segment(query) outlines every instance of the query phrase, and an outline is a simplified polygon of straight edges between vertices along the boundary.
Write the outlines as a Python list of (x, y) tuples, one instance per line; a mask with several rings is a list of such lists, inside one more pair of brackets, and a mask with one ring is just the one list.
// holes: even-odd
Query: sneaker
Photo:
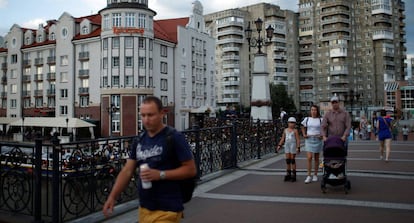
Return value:
[(315, 175), (313, 175), (312, 180), (313, 182), (317, 182), (318, 181), (318, 177)]
[(304, 182), (306, 183), (304, 184), (306, 184), (310, 183), (312, 179), (311, 176), (307, 176)]

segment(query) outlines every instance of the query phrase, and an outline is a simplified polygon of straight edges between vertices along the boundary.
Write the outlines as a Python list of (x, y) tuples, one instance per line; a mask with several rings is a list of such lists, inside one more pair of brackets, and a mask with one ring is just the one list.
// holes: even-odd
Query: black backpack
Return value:
[[(193, 177), (181, 180), (176, 180), (179, 182), (180, 188), (182, 195), (182, 199), (183, 203), (187, 203), (188, 202), (192, 199), (193, 193), (197, 185), (198, 177), (196, 176)], [(180, 163), (174, 152), (174, 140), (173, 135), (174, 131), (178, 131), (177, 130), (167, 125), (166, 142), (167, 148), (166, 153), (167, 151), (167, 156), (174, 160), (176, 160), (176, 167), (180, 166)], [(140, 141), (144, 133), (143, 131), (139, 136), (139, 141)]]
[[(192, 199), (193, 193), (197, 185), (198, 180), (196, 176), (193, 177), (181, 180), (179, 180), (180, 188), (182, 195), (182, 199), (183, 203), (187, 203), (188, 202)], [(166, 140), (167, 148), (167, 152), (169, 156), (174, 156), (177, 161), (178, 165), (176, 166), (180, 165), (178, 159), (175, 155), (173, 146), (174, 144), (173, 132), (176, 131), (174, 128), (167, 126), (167, 133)]]

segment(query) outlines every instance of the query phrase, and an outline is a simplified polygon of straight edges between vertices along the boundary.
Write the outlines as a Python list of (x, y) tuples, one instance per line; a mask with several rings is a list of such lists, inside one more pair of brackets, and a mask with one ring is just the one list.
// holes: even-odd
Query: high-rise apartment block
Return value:
[[(310, 104), (320, 104), (322, 108), (327, 105), (330, 97), (336, 94), (344, 101), (346, 106), (356, 117), (367, 112), (367, 108), (373, 108), (386, 106), (396, 108), (401, 106), (397, 95), (399, 83), (404, 80), (407, 72), (405, 62), (406, 57), (404, 12), (406, 7), (402, 0), (374, 0), (370, 1), (362, 0), (349, 1), (345, 0), (299, 0), (299, 53), (300, 99), (301, 111), (309, 110)], [(360, 112), (361, 108), (365, 108), (364, 112)]]

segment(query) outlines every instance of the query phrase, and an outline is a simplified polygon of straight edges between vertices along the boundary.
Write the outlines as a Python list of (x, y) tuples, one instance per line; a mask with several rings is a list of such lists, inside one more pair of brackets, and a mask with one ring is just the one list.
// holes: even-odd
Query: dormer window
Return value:
[(37, 41), (38, 43), (43, 42), (43, 37), (44, 36), (40, 35), (37, 37)]
[(26, 37), (25, 41), (25, 45), (30, 45), (31, 43), (30, 37)]
[(53, 31), (50, 35), (49, 39), (53, 41), (54, 40), (56, 40), (56, 35)]
[(84, 35), (89, 34), (89, 28), (87, 26), (83, 26), (82, 29), (82, 34)]

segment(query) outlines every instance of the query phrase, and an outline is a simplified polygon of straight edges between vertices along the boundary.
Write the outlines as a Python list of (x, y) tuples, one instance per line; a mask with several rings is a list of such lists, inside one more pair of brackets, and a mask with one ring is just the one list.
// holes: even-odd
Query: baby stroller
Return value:
[(334, 186), (344, 185), (345, 193), (348, 193), (351, 187), (351, 183), (347, 178), (346, 169), (347, 161), (346, 156), (347, 158), (347, 149), (344, 144), (341, 138), (336, 136), (331, 136), (325, 141), (323, 151), (323, 177), (321, 181), (321, 191), (326, 194), (327, 184)]

